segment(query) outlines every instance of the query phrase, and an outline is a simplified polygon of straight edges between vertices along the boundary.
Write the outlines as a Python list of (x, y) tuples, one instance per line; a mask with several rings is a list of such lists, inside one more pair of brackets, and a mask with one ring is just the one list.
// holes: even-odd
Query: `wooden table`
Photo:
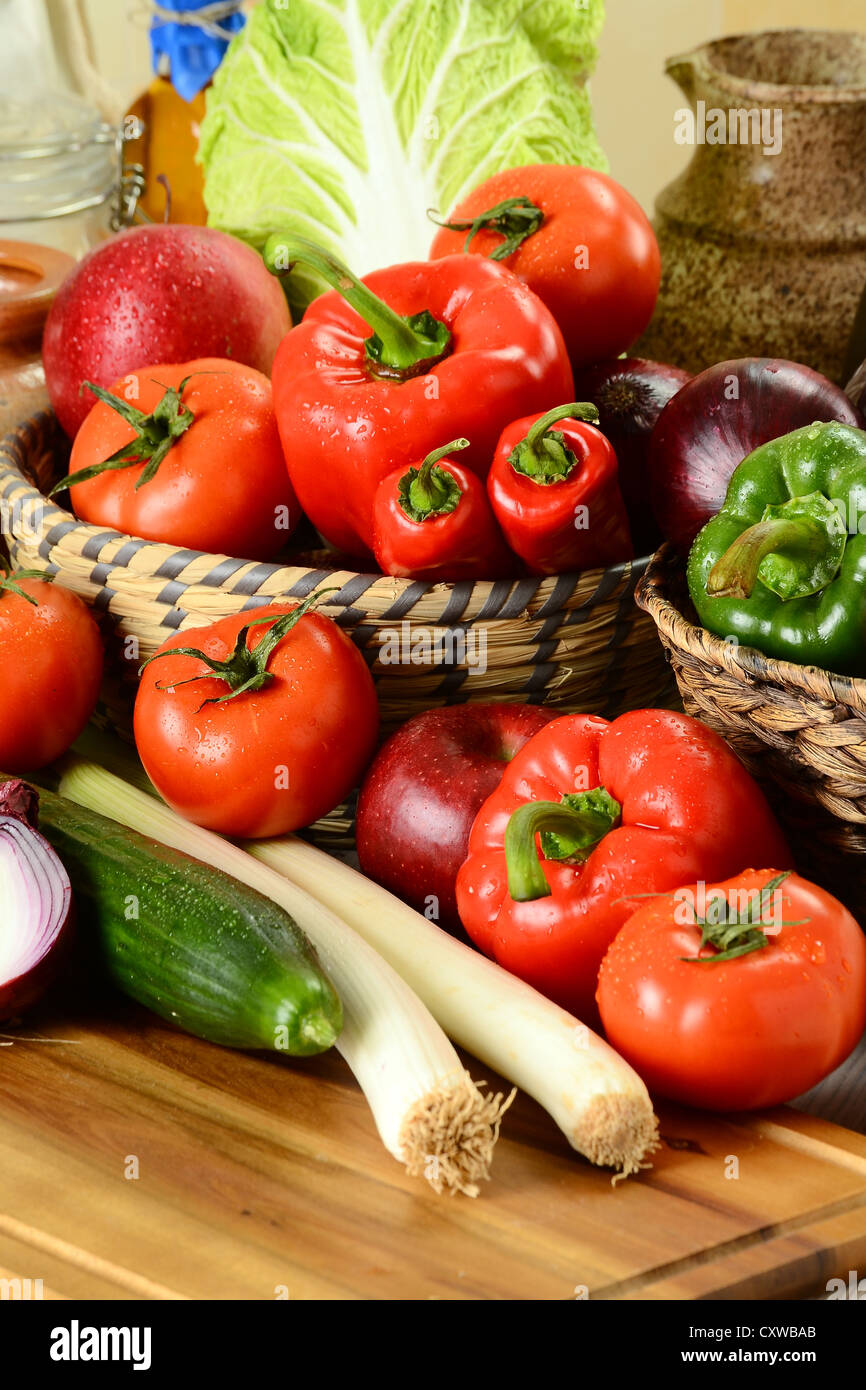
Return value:
[[(170, 1299), (539, 1299), (786, 1298), (823, 1293), (828, 1277), (866, 1271), (866, 1137), (788, 1109), (746, 1119), (723, 1119), (666, 1107), (661, 1113), (664, 1141), (651, 1170), (617, 1185), (573, 1153), (546, 1114), (522, 1095), (506, 1117), (489, 1184), (477, 1199), (439, 1197), (404, 1171), (381, 1146), (363, 1097), (337, 1053), (302, 1062), (232, 1053), (184, 1036), (123, 1001), (71, 1004), (64, 1018), (55, 1006), (34, 1015), (0, 1054), (0, 1277), (42, 1278), (45, 1298)], [(475, 1062), (468, 1061), (474, 1077), (497, 1081)]]

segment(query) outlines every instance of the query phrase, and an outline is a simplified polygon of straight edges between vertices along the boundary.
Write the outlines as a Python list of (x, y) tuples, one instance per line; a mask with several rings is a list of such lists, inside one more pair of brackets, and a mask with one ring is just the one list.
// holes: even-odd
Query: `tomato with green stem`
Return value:
[(506, 169), (492, 176), (460, 201), (446, 220), (431, 216), (441, 227), (433, 239), (430, 255), (434, 260), (462, 251), (501, 261), (543, 301), (558, 322), (574, 369), (610, 357), (617, 357), (640, 336), (652, 316), (660, 285), (661, 265), (658, 245), (650, 222), (636, 200), (621, 185), (604, 173), (582, 166), (539, 164)]
[(51, 582), (49, 575), (30, 570), (11, 571), (0, 555), (0, 767), (9, 773), (38, 770), (65, 752), (82, 731), (96, 705), (105, 661), (100, 630), (83, 601), (71, 592)]
[(302, 514), (286, 470), (274, 412), (271, 383), (263, 374), (230, 359), (200, 359), (177, 365), (158, 365), (127, 374), (110, 392), (89, 382), (84, 385), (97, 399), (74, 439), (69, 474), (55, 486), (54, 493), (68, 489), (75, 514), (83, 520), (142, 538), (210, 553), (234, 555), (253, 560), (271, 560), (285, 543)]
[(597, 1002), (609, 1041), (643, 1078), (651, 1092), (711, 1111), (755, 1109), (786, 1102), (805, 1092), (836, 1068), (855, 1047), (866, 1027), (866, 939), (852, 915), (829, 893), (795, 874), (750, 870), (711, 887), (700, 883), (640, 901), (609, 947), (600, 969)]
[(310, 609), (326, 591), (319, 590), (300, 604), (275, 603), (256, 612), (233, 615), (204, 628), (174, 634), (144, 665), (134, 715), (135, 740), (144, 767), (161, 796), (174, 810), (195, 823), (233, 837), (254, 838), (285, 834), (307, 825), (336, 807), (358, 782), (375, 749), (378, 726), (378, 704), (373, 682), (360, 651), (331, 618)]

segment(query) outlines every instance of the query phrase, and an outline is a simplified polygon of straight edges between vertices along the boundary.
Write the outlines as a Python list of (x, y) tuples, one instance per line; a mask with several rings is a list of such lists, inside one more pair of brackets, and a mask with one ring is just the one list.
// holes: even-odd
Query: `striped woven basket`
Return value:
[(43, 568), (109, 618), (109, 671), (97, 720), (129, 738), (138, 667), (175, 629), (189, 629), (284, 598), (301, 599), (320, 585), (338, 586), (321, 608), (347, 630), (366, 657), (378, 687), (384, 732), (430, 706), (473, 700), (531, 702), (614, 715), (625, 708), (664, 702), (673, 688), (653, 624), (634, 604), (634, 588), (646, 560), (551, 578), (432, 585), (328, 567), (326, 551), (320, 568), (298, 563), (263, 564), (156, 544), (80, 522), (44, 495), (67, 468), (68, 444), (51, 412), (43, 412), (24, 423), (0, 444), (0, 521), (11, 558), (18, 568)]
[(684, 708), (722, 734), (764, 787), (790, 839), (799, 868), (842, 899), (866, 927), (866, 680), (835, 675), (822, 669), (773, 660), (755, 650), (724, 641), (700, 626), (688, 597), (684, 566), (670, 546), (664, 546), (651, 560), (637, 588), (637, 602), (653, 618), (675, 674)]

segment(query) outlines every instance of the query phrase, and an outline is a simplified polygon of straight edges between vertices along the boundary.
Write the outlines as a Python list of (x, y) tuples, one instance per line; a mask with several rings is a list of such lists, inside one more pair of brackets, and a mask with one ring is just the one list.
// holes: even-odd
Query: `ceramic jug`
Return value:
[(675, 113), (673, 139), (695, 146), (688, 168), (657, 198), (655, 227), (662, 255), (662, 282), (656, 314), (634, 351), (696, 372), (718, 361), (748, 355), (787, 358), (805, 363), (837, 381), (843, 379), (846, 349), (866, 276), (866, 34), (789, 29), (724, 38), (668, 61), (666, 71), (678, 84), (690, 104)]

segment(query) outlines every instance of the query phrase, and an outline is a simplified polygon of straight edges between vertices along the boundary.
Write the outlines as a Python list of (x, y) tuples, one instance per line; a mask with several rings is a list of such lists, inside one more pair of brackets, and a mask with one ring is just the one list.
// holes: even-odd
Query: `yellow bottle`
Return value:
[(141, 164), (145, 172), (146, 184), (138, 206), (149, 219), (160, 222), (165, 219), (167, 188), (160, 178), (167, 182), (169, 198), (169, 221), (177, 223), (206, 224), (206, 211), (203, 199), (203, 175), (201, 167), (196, 161), (200, 123), (205, 113), (205, 91), (200, 91), (189, 103), (179, 95), (168, 78), (157, 76), (146, 90), (130, 107), (129, 116), (137, 119), (143, 126), (142, 135), (126, 144), (126, 157), (129, 162)]
[(138, 118), (144, 128), (139, 137), (127, 143), (127, 161), (142, 165), (146, 178), (145, 190), (139, 201), (140, 210), (151, 220), (205, 224), (202, 169), (196, 162), (200, 124), (205, 112), (205, 92), (230, 43), (245, 23), (242, 0), (168, 0), (155, 8), (149, 33), (155, 79), (130, 108), (129, 117)]

